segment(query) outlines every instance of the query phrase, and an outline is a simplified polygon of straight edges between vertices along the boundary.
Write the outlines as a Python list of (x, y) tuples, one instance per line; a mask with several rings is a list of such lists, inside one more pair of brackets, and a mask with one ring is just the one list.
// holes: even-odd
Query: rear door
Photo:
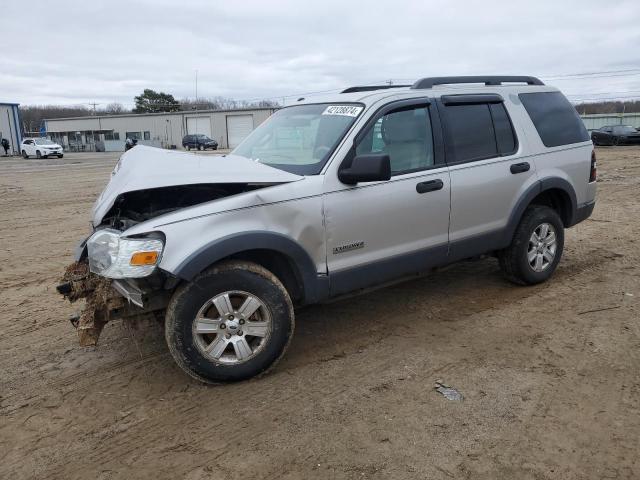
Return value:
[(480, 254), (495, 248), (503, 241), (503, 232), (512, 211), (523, 192), (536, 181), (535, 164), (525, 158), (520, 158), (521, 152), (515, 130), (501, 96), (496, 94), (476, 94), (472, 95), (444, 95), (437, 104), (442, 119), (451, 185), (450, 258), (454, 260)]

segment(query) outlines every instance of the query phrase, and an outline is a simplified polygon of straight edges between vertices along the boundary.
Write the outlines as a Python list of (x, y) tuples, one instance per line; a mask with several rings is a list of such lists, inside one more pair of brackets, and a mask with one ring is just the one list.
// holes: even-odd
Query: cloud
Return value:
[[(432, 2), (397, 0), (392, 3), (364, 1), (255, 1), (230, 2), (149, 0), (93, 2), (35, 0), (28, 10), (17, 1), (3, 7), (2, 32), (4, 48), (0, 51), (0, 100), (34, 104), (51, 103), (66, 104), (119, 102), (130, 105), (143, 88), (162, 90), (179, 98), (195, 96), (195, 74), (198, 70), (198, 94), (202, 97), (224, 96), (237, 99), (274, 98), (391, 79), (407, 81), (430, 75), (506, 73), (552, 77), (562, 74), (640, 68), (640, 29), (640, 4), (636, 1), (622, 1), (611, 4), (583, 0), (522, 2), (504, 1)], [(558, 78), (549, 81), (576, 98), (611, 92), (640, 92), (640, 70), (636, 73), (602, 78)]]

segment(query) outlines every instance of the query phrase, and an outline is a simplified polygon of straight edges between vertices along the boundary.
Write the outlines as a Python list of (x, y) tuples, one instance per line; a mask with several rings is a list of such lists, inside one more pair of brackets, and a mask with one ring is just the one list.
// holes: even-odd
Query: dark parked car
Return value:
[(614, 126), (605, 126), (591, 132), (591, 138), (595, 146), (596, 145), (627, 145), (640, 144), (640, 132), (635, 128), (628, 125), (616, 125)]
[(218, 147), (218, 143), (214, 140), (202, 134), (195, 134), (191, 135), (187, 135), (183, 138), (182, 143), (183, 147), (188, 150), (194, 149), (201, 150), (209, 149), (216, 150)]

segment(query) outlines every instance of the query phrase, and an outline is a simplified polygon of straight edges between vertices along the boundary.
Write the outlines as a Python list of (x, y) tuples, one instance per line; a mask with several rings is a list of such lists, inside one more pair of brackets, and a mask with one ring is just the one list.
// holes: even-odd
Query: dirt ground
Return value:
[[(160, 326), (143, 333), (116, 323), (108, 324), (97, 348), (81, 348), (67, 318), (76, 308), (64, 302), (54, 289), (77, 241), (89, 231), (89, 208), (108, 178), (117, 156), (106, 154), (75, 154), (62, 160), (0, 159), (0, 479), (58, 478), (317, 479), (507, 479), (640, 478), (640, 147), (598, 148), (600, 179), (597, 207), (592, 218), (567, 232), (565, 255), (552, 281), (535, 287), (516, 287), (503, 280), (494, 259), (462, 263), (439, 273), (354, 298), (298, 311), (296, 335), (286, 356), (271, 375), (253, 381), (218, 387), (203, 386), (182, 373), (169, 356)], [(456, 388), (465, 399), (450, 402), (433, 388), (437, 380)]]

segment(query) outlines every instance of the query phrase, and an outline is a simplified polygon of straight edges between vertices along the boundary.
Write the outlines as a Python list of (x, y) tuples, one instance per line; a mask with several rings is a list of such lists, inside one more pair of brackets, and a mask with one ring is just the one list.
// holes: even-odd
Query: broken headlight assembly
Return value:
[(87, 240), (88, 258), (90, 271), (101, 276), (113, 279), (132, 278), (139, 278), (146, 277), (152, 274), (160, 260), (164, 246), (163, 239), (156, 237), (134, 238), (122, 237), (120, 231), (109, 229), (104, 229), (96, 232)]

